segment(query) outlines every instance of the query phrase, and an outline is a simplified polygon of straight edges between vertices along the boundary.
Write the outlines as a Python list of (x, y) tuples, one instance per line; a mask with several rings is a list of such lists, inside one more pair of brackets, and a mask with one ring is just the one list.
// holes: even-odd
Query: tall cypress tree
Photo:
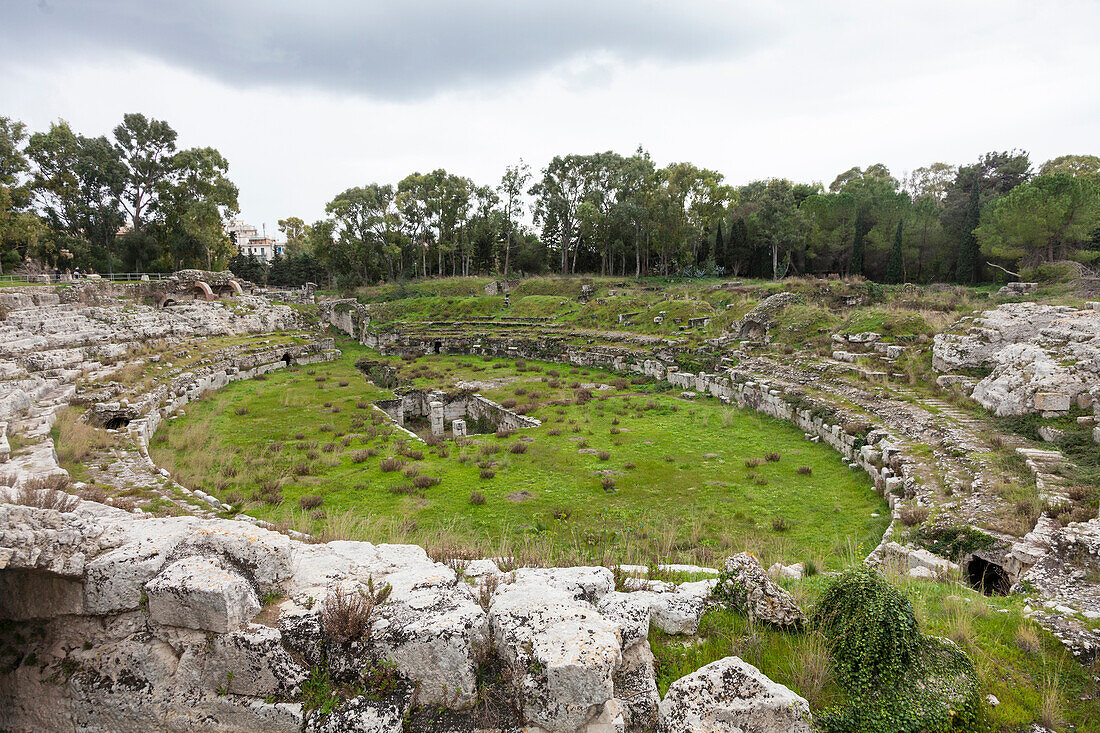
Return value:
[(862, 275), (864, 268), (864, 245), (865, 227), (862, 209), (858, 209), (854, 229), (854, 238), (851, 259), (850, 274), (855, 275)]
[(896, 284), (902, 282), (904, 277), (904, 269), (903, 260), (902, 241), (903, 221), (899, 219), (896, 231), (893, 248), (888, 263), (886, 274), (886, 282)]
[(963, 241), (960, 247), (956, 269), (956, 278), (959, 283), (969, 284), (979, 282), (982, 276), (980, 253), (980, 249), (975, 232), (980, 223), (980, 202), (978, 181), (976, 179), (971, 188), (964, 228), (965, 233)]
[(714, 257), (714, 261), (717, 266), (725, 267), (726, 256), (722, 225), (722, 220), (719, 218), (715, 238)]

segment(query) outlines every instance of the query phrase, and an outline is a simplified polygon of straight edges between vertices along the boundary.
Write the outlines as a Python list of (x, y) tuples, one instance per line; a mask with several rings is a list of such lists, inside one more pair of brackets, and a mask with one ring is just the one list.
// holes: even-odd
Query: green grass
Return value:
[[(530, 405), (532, 390), (538, 394), (527, 412), (545, 423), (502, 439), (493, 435), (471, 436), (463, 446), (447, 440), (444, 451), (410, 443), (424, 458), (405, 462), (422, 476), (438, 477), (441, 483), (413, 493), (391, 493), (410, 482), (401, 472), (382, 472), (382, 459), (399, 454), (398, 434), (385, 422), (373, 425), (371, 402), (392, 395), (367, 383), (352, 365), (359, 356), (378, 354), (344, 342), (344, 356), (337, 362), (280, 370), (263, 381), (241, 381), (188, 406), (186, 417), (166, 422), (152, 443), (154, 458), (185, 485), (239, 500), (247, 513), (323, 535), (454, 544), (471, 552), (498, 551), (502, 545), (532, 545), (580, 558), (612, 558), (643, 562), (653, 557), (710, 563), (740, 549), (789, 563), (813, 559), (820, 568), (836, 568), (850, 543), (868, 549), (878, 543), (890, 512), (863, 473), (849, 469), (829, 447), (807, 441), (792, 425), (708, 400), (692, 403), (655, 390), (655, 385), (626, 383), (583, 406), (546, 404), (573, 396), (573, 384), (614, 381), (616, 374), (529, 361), (524, 372), (512, 363), (442, 355), (401, 363), (403, 380), (419, 387), (453, 389), (459, 382), (480, 381), (480, 391), (491, 399)], [(303, 495), (321, 495), (323, 519), (298, 509)], [(260, 490), (264, 481), (279, 485), (283, 501), (277, 506), (264, 502)], [(776, 450), (782, 458), (750, 469), (745, 462)], [(354, 452), (369, 450), (378, 454), (355, 463)], [(496, 472), (492, 479), (481, 478), (479, 462)], [(526, 453), (512, 453), (511, 445), (528, 440)], [(774, 531), (775, 518), (787, 520), (790, 530)], [(469, 504), (474, 491), (486, 497), (483, 506)], [(616, 483), (611, 494), (601, 484), (608, 475)], [(308, 475), (295, 475), (298, 464), (309, 465)], [(800, 466), (812, 467), (810, 476), (796, 473)]]
[[(996, 731), (1023, 731), (1055, 709), (1056, 730), (1095, 733), (1100, 730), (1096, 699), (1100, 691), (1092, 678), (1099, 670), (1082, 668), (1054, 637), (1023, 617), (1021, 597), (986, 597), (956, 583), (939, 583), (892, 577), (890, 581), (902, 587), (911, 599), (924, 632), (952, 639), (969, 654), (987, 692), (996, 696), (1001, 704), (989, 711)], [(655, 657), (658, 686), (662, 696), (672, 681), (711, 662), (733, 654), (753, 664), (772, 679), (791, 688), (808, 699), (814, 712), (842, 702), (842, 695), (828, 672), (828, 655), (821, 637), (811, 630), (802, 634), (792, 634), (749, 622), (745, 617), (723, 609), (712, 609), (703, 616), (697, 638), (689, 639), (651, 631), (650, 642)], [(810, 609), (829, 579), (817, 576), (802, 581), (785, 583), (805, 609)]]

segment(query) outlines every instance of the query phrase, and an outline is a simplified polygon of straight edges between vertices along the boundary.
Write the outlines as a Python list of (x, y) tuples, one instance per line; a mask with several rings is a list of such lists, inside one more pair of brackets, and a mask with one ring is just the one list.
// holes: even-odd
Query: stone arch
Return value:
[(289, 352), (285, 352), (282, 356), (281, 359), (284, 363), (288, 367), (295, 362)]
[(1011, 579), (1003, 566), (975, 555), (970, 560), (966, 565), (966, 574), (967, 582), (975, 589), (986, 595), (1007, 595), (1011, 587)]
[(212, 301), (216, 299), (216, 297), (208, 284), (203, 281), (198, 280), (194, 282), (193, 290), (194, 299), (199, 300)]
[(232, 290), (232, 296), (241, 296), (245, 294), (239, 282), (231, 279), (227, 282)]

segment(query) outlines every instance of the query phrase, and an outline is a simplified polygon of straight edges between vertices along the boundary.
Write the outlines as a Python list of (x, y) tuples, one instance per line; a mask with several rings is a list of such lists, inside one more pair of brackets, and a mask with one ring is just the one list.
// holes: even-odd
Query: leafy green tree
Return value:
[[(34, 169), (32, 185), (37, 206), (50, 228), (50, 235), (45, 239), (51, 244), (45, 258), (60, 265), (92, 266), (107, 271), (112, 265), (110, 251), (123, 220), (119, 202), (125, 171), (115, 149), (106, 138), (88, 138), (74, 133), (68, 123), (61, 121), (50, 126), (50, 131), (31, 135), (26, 151)], [(62, 262), (59, 253), (64, 250), (73, 253), (73, 260)]]
[(1084, 250), (1091, 233), (1100, 227), (1100, 183), (1088, 177), (1079, 177), (1066, 172), (1059, 172), (1040, 176), (1028, 183), (1018, 187), (983, 213), (976, 235), (982, 251), (990, 256), (1014, 261), (1023, 266), (1071, 258), (1094, 259), (1100, 252)]
[(162, 217), (170, 244), (173, 259), (177, 266), (204, 262), (207, 270), (224, 264), (233, 254), (231, 241), (225, 231), (225, 225), (232, 216), (239, 211), (237, 187), (227, 178), (228, 162), (217, 150), (208, 147), (183, 150), (175, 154), (168, 163), (168, 173), (158, 185), (158, 210)]
[(1045, 162), (1040, 168), (1040, 175), (1046, 175), (1063, 172), (1076, 176), (1083, 176), (1100, 177), (1100, 157), (1093, 155), (1063, 155)]
[(22, 123), (6, 117), (0, 117), (0, 274), (10, 271), (19, 265), (25, 255), (36, 245), (43, 230), (42, 222), (31, 210), (31, 191), (26, 179), (30, 166), (23, 148), (27, 138), (26, 127)]
[(156, 209), (158, 198), (171, 174), (176, 146), (177, 133), (165, 121), (150, 119), (139, 113), (129, 113), (124, 115), (122, 123), (115, 128), (113, 132), (119, 156), (126, 170), (126, 175), (121, 197), (121, 204), (130, 220), (131, 228), (139, 231), (144, 227), (150, 211)]
[(399, 251), (397, 244), (397, 215), (395, 205), (396, 191), (392, 185), (371, 184), (364, 187), (350, 188), (338, 195), (326, 205), (326, 212), (334, 216), (336, 237), (326, 253), (332, 272), (352, 273), (361, 285), (380, 277), (383, 266), (391, 281), (395, 278), (394, 260)]
[(292, 256), (308, 250), (309, 242), (309, 227), (301, 218), (292, 216), (285, 219), (279, 219), (277, 223), (279, 230), (286, 238), (286, 255)]
[(900, 283), (904, 280), (904, 265), (902, 237), (903, 227), (903, 221), (899, 218), (894, 243), (887, 269), (886, 276), (886, 282), (895, 284)]

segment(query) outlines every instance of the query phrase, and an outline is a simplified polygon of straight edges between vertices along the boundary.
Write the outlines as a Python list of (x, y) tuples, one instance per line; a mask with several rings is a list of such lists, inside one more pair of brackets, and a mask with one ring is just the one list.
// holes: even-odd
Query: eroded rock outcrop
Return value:
[(940, 372), (964, 370), (991, 370), (973, 389), (972, 398), (997, 415), (1020, 415), (1034, 412), (1049, 415), (1064, 414), (1074, 405), (1090, 408), (1100, 396), (1100, 310), (1047, 305), (1025, 302), (1004, 304), (977, 317), (963, 319), (946, 332), (935, 336), (932, 365)]

